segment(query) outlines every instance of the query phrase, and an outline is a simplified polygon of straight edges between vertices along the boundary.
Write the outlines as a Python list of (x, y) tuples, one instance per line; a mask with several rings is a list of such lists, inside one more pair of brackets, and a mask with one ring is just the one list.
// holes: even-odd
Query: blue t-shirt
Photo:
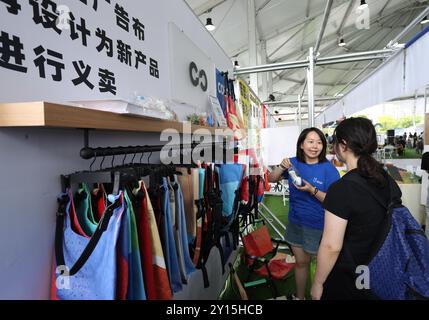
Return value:
[[(289, 182), (290, 199), (289, 214), (289, 221), (295, 224), (317, 229), (323, 229), (324, 223), (324, 210), (319, 200), (308, 192), (298, 190), (292, 182), (286, 170), (283, 175)], [(335, 167), (328, 161), (326, 161), (314, 164), (309, 164), (298, 161), (295, 156), (289, 160), (296, 169), (297, 169), (299, 176), (321, 191), (326, 193), (329, 187), (333, 182), (337, 181), (340, 177), (339, 173)]]

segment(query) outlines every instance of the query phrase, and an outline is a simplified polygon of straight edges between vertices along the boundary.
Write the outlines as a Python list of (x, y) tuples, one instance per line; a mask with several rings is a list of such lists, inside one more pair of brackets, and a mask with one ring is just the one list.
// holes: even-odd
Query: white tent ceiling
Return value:
[[(419, 0), (367, 0), (370, 19), (369, 29), (359, 28), (357, 23), (361, 20), (362, 12), (357, 10), (361, 0), (334, 0), (319, 51), (321, 57), (382, 49), (429, 5), (429, 1)], [(261, 64), (261, 43), (265, 41), (268, 60), (267, 63), (293, 61), (306, 59), (309, 47), (314, 47), (322, 24), (326, 4), (326, 0), (255, 0), (258, 47), (258, 64)], [(185, 0), (204, 24), (209, 16), (217, 27), (211, 33), (232, 60), (237, 60), (242, 67), (250, 66), (249, 57), (247, 12), (248, 0)], [(315, 70), (315, 97), (332, 97), (339, 93), (345, 94), (383, 61), (377, 60), (364, 72), (347, 87), (345, 86), (367, 65), (368, 61), (317, 66)], [(273, 72), (273, 87), (272, 92), (277, 100), (296, 100), (302, 90), (305, 79), (305, 69), (293, 69)], [(289, 104), (272, 108), (282, 114), (291, 114), (285, 117), (293, 120), (296, 106)], [(405, 42), (424, 27), (419, 24), (400, 41)], [(316, 113), (333, 102), (317, 102)], [(339, 36), (343, 37), (346, 43), (345, 47), (338, 47)], [(259, 97), (263, 100), (267, 99), (266, 95)]]

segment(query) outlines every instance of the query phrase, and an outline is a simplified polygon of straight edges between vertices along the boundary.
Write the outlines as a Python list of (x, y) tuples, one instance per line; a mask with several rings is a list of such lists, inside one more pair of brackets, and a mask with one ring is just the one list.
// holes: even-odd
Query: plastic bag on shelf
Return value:
[(157, 118), (161, 119), (172, 120), (177, 120), (177, 116), (175, 112), (173, 112), (169, 106), (167, 101), (151, 97), (147, 97), (138, 95), (136, 95), (134, 99), (133, 104), (141, 108), (140, 113), (144, 116)]
[(177, 120), (177, 116), (171, 109), (168, 102), (156, 98), (139, 96), (136, 93), (133, 98), (129, 99), (101, 100), (71, 101), (71, 103), (79, 107), (103, 111), (117, 113), (125, 115), (140, 116), (168, 120)]

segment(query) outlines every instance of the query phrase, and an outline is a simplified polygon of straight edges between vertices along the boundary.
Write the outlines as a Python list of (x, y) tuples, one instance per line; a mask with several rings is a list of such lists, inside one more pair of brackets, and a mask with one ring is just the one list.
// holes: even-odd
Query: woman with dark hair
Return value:
[[(269, 176), (269, 182), (276, 182), (284, 178), (288, 179), (289, 183), (290, 199), (289, 212), (288, 217), (289, 223), (286, 229), (286, 240), (291, 246), (296, 260), (295, 271), (296, 291), (296, 299), (305, 299), (305, 291), (311, 256), (317, 253), (318, 248), (322, 233), (324, 220), (324, 212), (321, 204), (324, 200), (326, 192), (331, 184), (339, 179), (339, 174), (335, 167), (326, 159), (327, 142), (322, 132), (316, 128), (308, 128), (303, 130), (298, 139), (296, 149), (296, 157), (283, 159), (280, 165), (271, 172)], [(292, 166), (299, 175), (302, 181), (302, 185), (298, 186), (293, 183), (293, 180), (288, 171)]]
[[(329, 188), (323, 204), (325, 211), (324, 231), (317, 255), (317, 267), (311, 293), (313, 299), (374, 299), (375, 295), (371, 295), (369, 274), (365, 274), (365, 266), (369, 263), (371, 249), (378, 233), (380, 233), (386, 210), (377, 202), (376, 197), (385, 201), (387, 206), (390, 196), (388, 178), (394, 183), (394, 198), (401, 198), (401, 192), (398, 186), (388, 175), (381, 164), (372, 157), (377, 148), (377, 142), (376, 131), (370, 120), (363, 118), (351, 118), (342, 121), (334, 131), (334, 149), (337, 156), (341, 161), (345, 162), (348, 170), (347, 174)], [(366, 184), (369, 190), (363, 188), (362, 184)]]

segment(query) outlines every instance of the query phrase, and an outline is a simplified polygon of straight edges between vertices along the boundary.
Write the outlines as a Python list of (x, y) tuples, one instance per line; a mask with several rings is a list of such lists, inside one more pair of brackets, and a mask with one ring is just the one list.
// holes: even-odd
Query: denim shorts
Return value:
[(289, 222), (288, 226), (286, 228), (285, 240), (292, 246), (297, 247), (303, 248), (304, 251), (312, 255), (316, 255), (318, 250), (323, 231), (323, 230), (307, 227), (300, 225), (294, 224)]

